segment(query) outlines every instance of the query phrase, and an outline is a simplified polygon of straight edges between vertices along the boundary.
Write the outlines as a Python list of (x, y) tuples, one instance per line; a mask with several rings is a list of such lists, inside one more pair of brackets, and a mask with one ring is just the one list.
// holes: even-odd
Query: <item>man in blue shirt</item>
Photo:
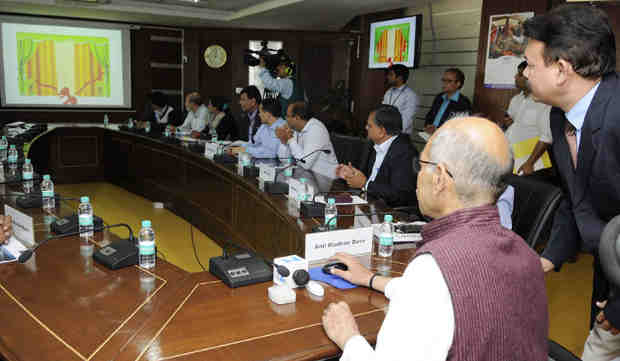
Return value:
[(260, 104), (259, 111), (259, 117), (262, 123), (254, 137), (254, 143), (249, 143), (242, 147), (233, 147), (230, 152), (235, 155), (241, 152), (247, 152), (255, 158), (273, 158), (277, 157), (280, 141), (277, 137), (275, 131), (277, 128), (285, 125), (286, 121), (280, 117), (282, 111), (279, 102), (275, 99), (266, 99)]
[(459, 68), (450, 68), (445, 71), (441, 80), (443, 85), (442, 88), (443, 92), (436, 96), (430, 109), (426, 116), (425, 127), (425, 132), (432, 135), (436, 129), (449, 119), (459, 116), (470, 115), (472, 112), (472, 106), (470, 100), (460, 92), (464, 84), (465, 78), (464, 74)]

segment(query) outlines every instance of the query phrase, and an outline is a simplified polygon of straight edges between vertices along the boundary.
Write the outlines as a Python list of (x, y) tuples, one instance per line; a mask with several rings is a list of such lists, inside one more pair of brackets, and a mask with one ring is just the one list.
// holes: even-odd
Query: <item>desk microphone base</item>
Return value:
[(107, 246), (95, 251), (93, 255), (93, 259), (102, 265), (109, 269), (114, 270), (135, 265), (138, 264), (138, 249), (132, 241), (126, 240), (122, 240), (111, 243)]
[(305, 201), (300, 203), (300, 216), (303, 218), (317, 218), (324, 217), (325, 209), (325, 204), (317, 202), (307, 202)]
[(209, 260), (209, 272), (221, 280), (229, 287), (233, 288), (271, 281), (273, 278), (273, 269), (269, 266), (261, 259), (248, 253), (241, 253), (228, 256), (228, 257), (223, 256), (213, 257)]

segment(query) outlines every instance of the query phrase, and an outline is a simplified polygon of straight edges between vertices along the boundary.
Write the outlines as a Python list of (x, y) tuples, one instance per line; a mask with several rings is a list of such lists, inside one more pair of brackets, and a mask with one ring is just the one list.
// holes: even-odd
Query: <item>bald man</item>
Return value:
[(424, 244), (418, 251), (401, 277), (392, 278), (372, 273), (354, 257), (346, 254), (338, 254), (333, 258), (348, 265), (348, 271), (333, 270), (335, 274), (353, 283), (384, 293), (391, 302), (378, 335), (375, 349), (361, 336), (349, 306), (343, 302), (330, 304), (324, 311), (322, 322), (327, 336), (344, 350), (341, 360), (464, 360), (547, 360), (548, 318), (544, 277), (537, 254), (516, 234), (502, 226), (495, 202), (505, 188), (504, 177), (512, 172), (513, 156), (508, 142), (498, 126), (483, 118), (458, 118), (449, 121), (436, 131), (425, 146), (418, 163), (417, 193), (420, 212), (434, 220), (422, 229)]
[(209, 112), (207, 108), (203, 103), (201, 95), (197, 91), (186, 95), (185, 103), (187, 114), (185, 121), (179, 128), (179, 129), (191, 132), (192, 137), (198, 138), (206, 126), (209, 121)]

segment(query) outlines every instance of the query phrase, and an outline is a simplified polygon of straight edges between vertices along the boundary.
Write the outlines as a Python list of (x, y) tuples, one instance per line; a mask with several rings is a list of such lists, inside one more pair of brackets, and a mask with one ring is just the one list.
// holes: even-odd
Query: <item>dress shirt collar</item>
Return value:
[(375, 144), (374, 147), (376, 153), (387, 153), (390, 147), (393, 142), (397, 137), (398, 136), (392, 136), (382, 143), (380, 144)]
[(444, 101), (448, 99), (452, 101), (458, 102), (460, 96), (460, 92), (458, 89), (453, 95), (448, 98), (447, 94), (445, 92), (442, 96), (442, 97), (444, 100)]
[(595, 94), (600, 84), (600, 81), (573, 106), (565, 115), (568, 121), (574, 126), (577, 131), (580, 131), (583, 126), (587, 112)]
[(473, 227), (487, 225), (493, 223), (499, 224), (500, 220), (497, 205), (489, 205), (462, 209), (443, 217), (434, 220), (424, 226), (422, 230), (422, 238), (425, 243), (445, 236), (459, 228), (466, 226)]
[(405, 84), (404, 84), (399, 87), (392, 87), (391, 90), (394, 91), (402, 91), (400, 92), (404, 91), (407, 86), (406, 82)]

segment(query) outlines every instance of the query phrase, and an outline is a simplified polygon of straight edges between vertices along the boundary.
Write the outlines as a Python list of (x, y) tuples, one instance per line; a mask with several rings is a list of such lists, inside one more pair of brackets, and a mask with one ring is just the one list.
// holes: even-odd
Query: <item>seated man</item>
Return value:
[[(294, 158), (300, 159), (306, 155), (305, 162), (298, 162), (299, 166), (330, 178), (336, 178), (336, 169), (338, 163), (332, 143), (328, 132), (324, 124), (320, 121), (310, 116), (310, 107), (307, 103), (301, 102), (296, 102), (289, 105), (287, 112), (287, 126), (276, 129), (276, 133), (282, 144), (280, 154), (290, 153)], [(328, 149), (330, 153), (326, 154), (318, 150)]]
[(409, 136), (402, 132), (402, 121), (400, 113), (396, 107), (389, 105), (381, 105), (369, 115), (366, 128), (368, 133), (368, 138), (375, 144), (367, 167), (363, 172), (354, 168), (351, 164), (347, 165), (342, 164), (337, 167), (337, 175), (341, 178), (345, 179), (350, 187), (363, 189), (370, 196), (382, 199), (391, 207), (402, 206), (417, 206), (415, 187), (415, 175), (413, 171), (413, 159), (417, 157), (418, 153), (412, 145)]
[(459, 68), (450, 68), (445, 71), (441, 80), (443, 84), (443, 91), (436, 96), (430, 109), (426, 116), (425, 127), (425, 132), (430, 135), (439, 127), (448, 120), (456, 116), (465, 114), (468, 115), (472, 113), (472, 106), (470, 100), (465, 96), (460, 93), (460, 89), (463, 87), (465, 79), (464, 73)]
[(211, 139), (214, 133), (217, 137), (218, 140), (225, 140), (236, 141), (238, 138), (238, 134), (236, 124), (234, 119), (230, 112), (230, 110), (227, 99), (225, 97), (217, 96), (212, 96), (209, 100), (208, 107), (209, 113), (213, 115), (212, 120), (203, 131), (204, 138)]
[(434, 134), (426, 145), (418, 163), (417, 191), (420, 211), (434, 220), (424, 226), (422, 232), (424, 243), (410, 262), (401, 277), (392, 278), (372, 273), (354, 257), (346, 254), (336, 254), (335, 259), (348, 265), (348, 271), (334, 269), (333, 273), (355, 284), (369, 287), (384, 294), (391, 302), (377, 338), (375, 350), (360, 334), (355, 320), (346, 302), (332, 303), (324, 311), (322, 321), (327, 336), (344, 350), (340, 361), (387, 360), (547, 360), (548, 311), (544, 276), (537, 254), (516, 234), (501, 226), (496, 201), (505, 186), (502, 179), (512, 172), (513, 159), (509, 145), (500, 128), (488, 120), (479, 118), (463, 118), (449, 121)]
[(202, 98), (199, 93), (195, 92), (187, 94), (185, 101), (186, 110), (188, 112), (184, 122), (179, 128), (179, 129), (191, 132), (192, 137), (198, 138), (206, 126), (208, 119), (208, 108), (202, 103)]
[(164, 128), (168, 125), (174, 125), (176, 120), (175, 116), (176, 114), (173, 107), (168, 104), (168, 100), (165, 94), (161, 92), (153, 92), (151, 95), (151, 100), (154, 116), (151, 120), (151, 128), (159, 132), (163, 132)]
[(246, 87), (241, 91), (239, 101), (240, 106), (243, 113), (240, 122), (239, 135), (241, 140), (252, 143), (254, 142), (254, 138), (261, 123), (258, 113), (259, 111), (259, 106), (261, 102), (261, 95), (257, 87), (253, 85)]
[(280, 127), (286, 124), (284, 120), (280, 117), (281, 111), (280, 103), (275, 99), (266, 99), (261, 104), (259, 108), (259, 116), (262, 124), (259, 128), (254, 138), (254, 143), (248, 143), (242, 147), (232, 147), (229, 152), (234, 155), (244, 151), (256, 158), (277, 158), (280, 142), (276, 135), (275, 130)]
[(497, 204), (498, 209), (500, 218), (500, 223), (506, 228), (512, 230), (512, 216), (514, 208), (515, 191), (514, 186), (508, 185), (505, 190), (498, 199)]

